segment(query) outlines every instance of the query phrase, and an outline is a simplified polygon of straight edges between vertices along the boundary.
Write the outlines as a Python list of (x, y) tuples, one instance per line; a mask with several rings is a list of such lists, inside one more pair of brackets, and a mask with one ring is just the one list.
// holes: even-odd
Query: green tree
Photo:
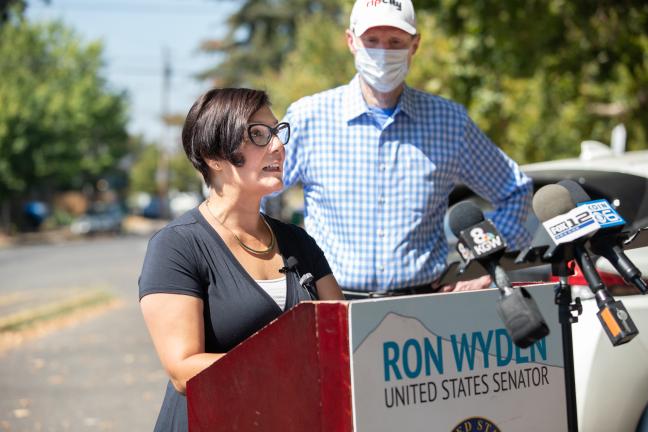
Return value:
[(134, 160), (130, 170), (129, 181), (129, 188), (131, 193), (142, 192), (154, 195), (160, 193), (159, 172), (161, 162), (165, 164), (167, 172), (168, 185), (165, 185), (165, 189), (186, 192), (201, 192), (202, 184), (201, 177), (188, 160), (184, 152), (180, 151), (170, 155), (165, 155), (163, 160), (160, 148), (152, 143), (147, 143), (137, 138), (134, 142), (133, 152)]
[(346, 26), (333, 20), (326, 13), (318, 13), (305, 17), (300, 18), (297, 22), (298, 27), (295, 49), (285, 56), (285, 60), (278, 70), (268, 66), (263, 69), (263, 73), (259, 74), (252, 78), (251, 82), (254, 87), (266, 89), (271, 97), (275, 114), (279, 116), (283, 114), (288, 105), (301, 97), (346, 83), (355, 73), (353, 59), (347, 47), (344, 32)]
[(6, 208), (8, 202), (28, 193), (78, 187), (87, 181), (94, 181), (117, 163), (127, 150), (127, 101), (125, 95), (109, 89), (102, 74), (102, 45), (96, 42), (85, 44), (70, 30), (60, 23), (33, 24), (21, 19), (11, 20), (0, 27), (0, 132), (0, 200)]
[(138, 139), (136, 144), (138, 148), (133, 152), (134, 160), (130, 169), (129, 180), (129, 188), (131, 193), (136, 192), (142, 192), (154, 195), (158, 192), (158, 186), (156, 180), (158, 167), (161, 153), (159, 149), (156, 145), (149, 143), (145, 143)]
[(223, 39), (205, 41), (202, 47), (205, 52), (222, 54), (222, 60), (213, 68), (203, 73), (200, 77), (211, 80), (218, 87), (250, 85), (261, 71), (267, 68), (278, 70), (283, 63), (286, 55), (293, 50), (296, 44), (296, 36), (297, 22), (315, 14), (323, 14), (335, 20), (343, 20), (342, 3), (338, 0), (245, 0), (237, 12), (230, 16), (227, 21), (228, 29), (227, 33)]
[(169, 168), (169, 184), (170, 190), (185, 192), (190, 192), (201, 193), (203, 180), (199, 173), (188, 160), (184, 152), (177, 152), (169, 158), (168, 164)]
[(642, 0), (629, 0), (610, 2), (543, 0), (528, 2), (481, 0), (422, 0), (419, 5), (434, 14), (436, 27), (454, 42), (458, 60), (472, 69), (470, 73), (461, 75), (459, 81), (468, 84), (452, 94), (476, 113), (484, 128), (524, 161), (529, 161), (573, 155), (578, 152), (578, 142), (586, 137), (606, 141), (615, 123), (624, 122), (629, 131), (631, 149), (646, 148), (648, 143), (648, 3)]
[(26, 7), (26, 2), (23, 0), (0, 0), (0, 27), (6, 22), (13, 16), (20, 16), (23, 14)]
[[(6, 22), (13, 18), (18, 19), (22, 18), (27, 7), (27, 0), (0, 0), (0, 27)], [(50, 3), (50, 0), (43, 0), (43, 3)]]

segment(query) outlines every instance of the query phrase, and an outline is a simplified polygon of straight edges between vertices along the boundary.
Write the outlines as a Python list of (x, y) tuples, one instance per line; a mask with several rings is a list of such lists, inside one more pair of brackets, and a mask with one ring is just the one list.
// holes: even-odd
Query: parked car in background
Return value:
[[(601, 258), (596, 261), (596, 266), (602, 278), (617, 300), (622, 301), (639, 330), (639, 335), (624, 345), (613, 347), (601, 326), (596, 315), (598, 308), (591, 292), (583, 278), (577, 274), (569, 279), (573, 296), (582, 298), (583, 311), (577, 323), (572, 325), (575, 374), (579, 430), (584, 432), (613, 431), (648, 432), (648, 297), (623, 281), (611, 264)], [(593, 199), (606, 199), (626, 221), (628, 230), (638, 230), (648, 226), (648, 151), (639, 151), (616, 154), (598, 147), (595, 155), (584, 155), (578, 158), (522, 165), (522, 170), (533, 180), (535, 189), (567, 179), (577, 181)], [(629, 244), (627, 254), (645, 277), (648, 273), (648, 229)], [(551, 268), (547, 265), (522, 269), (510, 272), (512, 281), (551, 281)], [(458, 187), (451, 196), (451, 204), (468, 199), (477, 203), (485, 212), (488, 218), (489, 205), (465, 187)], [(527, 220), (527, 227), (533, 234), (540, 223), (532, 212)], [(448, 230), (447, 234), (451, 242), (457, 241)]]
[(170, 195), (169, 201), (170, 213), (170, 217), (174, 219), (180, 216), (186, 212), (196, 207), (200, 204), (203, 199), (201, 195), (197, 193), (185, 192), (175, 192)]
[(103, 233), (109, 233), (116, 234), (121, 232), (123, 219), (125, 215), (121, 207), (116, 203), (103, 203), (99, 202), (93, 204), (85, 214), (73, 221), (69, 229), (75, 234), (82, 235), (89, 235)]
[[(573, 337), (575, 376), (579, 417), (579, 431), (647, 431), (648, 427), (645, 420), (648, 403), (648, 296), (640, 294), (636, 288), (629, 286), (620, 278), (612, 265), (603, 258), (596, 261), (597, 269), (616, 298), (622, 301), (639, 330), (639, 335), (628, 343), (617, 347), (612, 346), (596, 317), (597, 307), (590, 290), (581, 277), (575, 277), (569, 282), (574, 288), (574, 294), (582, 297), (583, 311), (578, 322), (572, 326)], [(534, 179), (535, 184), (548, 183), (560, 177), (577, 181), (593, 199), (605, 199), (610, 202), (626, 221), (628, 229), (637, 230), (648, 226), (648, 150), (618, 154), (599, 154), (598, 156), (541, 163), (526, 166), (522, 169)], [(648, 275), (648, 247), (639, 247), (628, 251), (627, 254), (644, 275)], [(628, 245), (630, 247), (646, 245), (648, 241), (644, 235)]]

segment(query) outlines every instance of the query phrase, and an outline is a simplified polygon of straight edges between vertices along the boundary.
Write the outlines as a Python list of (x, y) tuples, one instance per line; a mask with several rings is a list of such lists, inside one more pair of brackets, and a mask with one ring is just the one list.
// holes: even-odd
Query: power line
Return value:
[[(109, 63), (102, 66), (101, 70), (114, 74), (136, 76), (163, 76), (164, 71), (161, 70), (155, 67), (132, 65), (116, 66)], [(198, 69), (180, 68), (173, 66), (173, 72), (174, 76), (189, 78), (194, 78), (205, 71)], [(32, 63), (25, 59), (21, 64), (28, 65)]]
[[(138, 67), (128, 67), (124, 68), (107, 66), (111, 73), (116, 74), (124, 75), (141, 76), (163, 76), (163, 71), (156, 69), (153, 67), (149, 68), (145, 67), (140, 68)], [(201, 71), (192, 70), (186, 69), (181, 69), (173, 68), (174, 75), (179, 74), (180, 76), (187, 77), (191, 78), (201, 73)]]
[[(204, 2), (200, 4), (194, 4), (188, 8), (184, 5), (172, 4), (163, 5), (159, 4), (141, 5), (143, 4), (128, 4), (66, 3), (55, 5), (39, 4), (30, 5), (29, 8), (35, 11), (66, 11), (96, 13), (108, 13), (129, 14), (133, 13), (156, 14), (203, 15), (206, 13), (222, 12), (221, 8), (224, 6), (229, 7), (238, 2), (235, 0), (220, 0), (211, 2)], [(208, 7), (201, 9), (204, 6)]]

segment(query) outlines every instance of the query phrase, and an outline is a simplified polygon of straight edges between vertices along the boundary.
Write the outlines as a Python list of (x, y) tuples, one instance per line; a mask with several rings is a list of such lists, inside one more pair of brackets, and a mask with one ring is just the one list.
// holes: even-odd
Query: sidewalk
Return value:
[(119, 431), (150, 432), (154, 426), (167, 382), (167, 377), (160, 364), (141, 316), (137, 299), (137, 281), (148, 239), (143, 234), (111, 237), (98, 237), (91, 241), (64, 241), (54, 244), (42, 243), (0, 250), (0, 319), (24, 310), (32, 310), (97, 290), (108, 292), (117, 301), (95, 311), (87, 310), (88, 314), (74, 315), (72, 322), (65, 322), (0, 353), (0, 432), (70, 431)]
[[(45, 244), (54, 244), (69, 241), (76, 241), (85, 239), (89, 237), (74, 234), (66, 227), (51, 230), (25, 233), (19, 233), (11, 236), (4, 233), (0, 232), (0, 249), (7, 247), (18, 245)], [(134, 215), (129, 215), (123, 219), (122, 234), (149, 236), (166, 225), (170, 221), (166, 220), (150, 219)], [(95, 237), (107, 236), (100, 234)]]
[(27, 343), (0, 357), (0, 386), (3, 390), (0, 399), (0, 431), (79, 431), (83, 430), (148, 432), (152, 430), (161, 404), (167, 379), (152, 348), (151, 343), (139, 317), (139, 311), (135, 305), (122, 307)]

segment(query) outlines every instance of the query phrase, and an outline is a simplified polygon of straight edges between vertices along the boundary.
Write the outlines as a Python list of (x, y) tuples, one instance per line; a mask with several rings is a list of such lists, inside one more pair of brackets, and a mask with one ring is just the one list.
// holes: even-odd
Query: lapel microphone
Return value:
[(298, 261), (294, 256), (289, 256), (286, 260), (285, 266), (279, 269), (280, 272), (284, 274), (291, 272), (295, 273), (299, 281), (300, 286), (306, 291), (311, 299), (316, 300), (318, 299), (313, 283), (314, 279), (313, 275), (310, 273), (306, 273), (301, 277), (297, 269)]
[(298, 276), (299, 278), (299, 274), (297, 270), (298, 260), (293, 256), (289, 256), (286, 260), (285, 266), (279, 269), (280, 272), (286, 274), (289, 272), (295, 272)]

